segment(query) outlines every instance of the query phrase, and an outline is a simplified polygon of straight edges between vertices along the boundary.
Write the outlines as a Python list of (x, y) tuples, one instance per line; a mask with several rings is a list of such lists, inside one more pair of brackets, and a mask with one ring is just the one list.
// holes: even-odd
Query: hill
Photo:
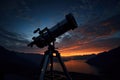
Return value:
[[(30, 79), (29, 80), (33, 79), (33, 76), (30, 75), (34, 75), (39, 74), (40, 70), (39, 72), (40, 62), (42, 58), (42, 55), (34, 54), (28, 54), (30, 53), (26, 54), (12, 51), (10, 51), (1, 46), (0, 47), (0, 78), (4, 78), (2, 77), (4, 76), (8, 76), (8, 74), (12, 74), (16, 75), (27, 76), (28, 78), (32, 78)], [(25, 79), (20, 79), (23, 80)], [(3, 79), (0, 79), (1, 80)]]
[(88, 60), (87, 63), (94, 66), (98, 68), (100, 73), (101, 73), (101, 76), (104, 77), (105, 80), (120, 80), (119, 74), (120, 72), (120, 47), (118, 47), (116, 48), (111, 50), (107, 52), (100, 53), (96, 56), (95, 57)]
[[(39, 75), (40, 71), (39, 69), (40, 67), (40, 63), (43, 56), (41, 55), (36, 54), (32, 54), (26, 53), (27, 54), (12, 51), (8, 50), (1, 46), (0, 47), (0, 80), (38, 80), (38, 78), (40, 74)], [(100, 80), (99, 76), (90, 74), (86, 74), (80, 73), (70, 72), (70, 76), (71, 76), (73, 80)], [(54, 72), (54, 80), (66, 80), (66, 79), (63, 72), (55, 71)], [(46, 73), (47, 76), (45, 77), (46, 79), (44, 80), (50, 80), (50, 76), (51, 77), (49, 73)], [(65, 59), (64, 57), (64, 61), (69, 60), (69, 58), (67, 58)], [(73, 57), (74, 59), (78, 59), (80, 57), (75, 58), (77, 57)], [(86, 59), (85, 57), (82, 59)]]

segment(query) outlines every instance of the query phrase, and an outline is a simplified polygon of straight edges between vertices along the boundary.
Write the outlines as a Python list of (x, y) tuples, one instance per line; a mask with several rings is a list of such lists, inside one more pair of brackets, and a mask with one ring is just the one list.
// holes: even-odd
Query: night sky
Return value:
[(93, 53), (97, 53), (109, 50), (116, 47), (120, 46), (120, 0), (0, 0), (0, 45), (5, 47), (11, 50), (27, 53), (44, 53), (42, 52), (46, 49), (40, 49), (36, 47), (31, 48), (27, 47), (27, 44), (31, 42), (33, 36), (38, 36), (32, 33), (38, 27), (42, 29), (46, 27), (50, 28), (52, 27), (59, 22), (64, 19), (66, 14), (71, 13), (73, 14), (76, 20), (79, 27), (74, 30), (75, 31), (70, 31), (61, 36), (57, 38), (56, 45), (56, 46), (63, 56), (82, 55), (90, 54)]

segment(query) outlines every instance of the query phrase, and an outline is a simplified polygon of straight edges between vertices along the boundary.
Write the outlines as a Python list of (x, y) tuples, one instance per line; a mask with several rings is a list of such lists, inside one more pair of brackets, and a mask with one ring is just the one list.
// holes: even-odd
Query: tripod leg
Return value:
[(51, 62), (50, 70), (51, 76), (51, 80), (53, 80), (53, 54), (51, 52), (50, 59), (50, 64)]
[(68, 72), (66, 68), (64, 63), (63, 62), (61, 58), (60, 53), (56, 53), (57, 56), (62, 67), (65, 74), (67, 78), (67, 80), (72, 80), (71, 77), (70, 77)]
[(43, 65), (41, 69), (40, 78), (39, 80), (44, 80), (44, 77), (45, 73), (49, 60), (49, 56), (48, 53), (45, 57)]
[(46, 53), (43, 57), (43, 58), (40, 64), (40, 75), (41, 73), (41, 72), (43, 65), (44, 62), (46, 57)]

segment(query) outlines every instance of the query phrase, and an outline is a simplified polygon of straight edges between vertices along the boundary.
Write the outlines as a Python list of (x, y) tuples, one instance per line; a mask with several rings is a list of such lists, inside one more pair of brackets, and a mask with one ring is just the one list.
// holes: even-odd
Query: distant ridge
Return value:
[[(39, 69), (40, 67), (40, 62), (43, 56), (41, 55), (35, 54), (31, 54), (27, 53), (29, 54), (25, 53), (27, 54), (12, 51), (8, 50), (1, 46), (0, 47), (0, 80), (38, 80), (38, 78), (40, 74), (39, 75), (40, 71)], [(86, 74), (80, 73), (70, 72), (70, 74), (73, 80), (101, 80), (101, 78), (99, 76), (90, 74)], [(64, 76), (64, 73), (63, 72), (55, 71), (54, 72), (56, 76), (54, 76), (59, 78), (57, 79), (56, 77), (55, 80), (66, 80)], [(86, 59), (87, 57), (87, 60), (89, 56), (92, 57), (96, 56), (94, 55), (90, 55), (86, 56), (82, 59)], [(44, 80), (48, 80), (50, 79), (50, 75), (47, 73), (46, 75), (48, 76), (44, 78), (49, 78)], [(78, 57), (74, 56), (73, 59), (77, 59), (81, 58), (81, 56), (79, 57), (80, 56), (76, 56)], [(71, 59), (69, 58), (65, 59), (63, 60), (65, 61)]]
[(0, 54), (1, 52), (2, 51), (9, 51), (7, 49), (2, 46), (0, 46)]
[[(42, 55), (35, 54), (31, 54), (27, 53), (26, 54), (12, 51), (8, 50), (5, 48), (1, 46), (0, 47), (0, 75), (4, 73), (5, 74), (11, 74), (18, 75), (18, 74), (23, 76), (27, 76), (32, 79), (29, 80), (35, 79), (31, 77), (34, 77), (32, 76), (30, 75), (34, 75), (39, 74), (40, 70), (39, 72), (40, 63), (42, 58)], [(0, 79), (1, 80), (1, 77)]]
[[(110, 63), (113, 61), (118, 61), (116, 62), (120, 61), (120, 46), (118, 47), (113, 49), (107, 52), (105, 52), (99, 53), (99, 54), (92, 58), (88, 59), (87, 63), (97, 66), (101, 67), (100, 66), (100, 65), (103, 66), (105, 65), (101, 65), (105, 63), (106, 66), (106, 61), (108, 65), (110, 61)], [(102, 62), (102, 63), (101, 64), (101, 62)]]
[(101, 53), (94, 57), (88, 60), (87, 63), (94, 66), (98, 68), (101, 74), (109, 80), (120, 80), (119, 73), (120, 75), (120, 46), (118, 47), (113, 49), (107, 52), (105, 52)]

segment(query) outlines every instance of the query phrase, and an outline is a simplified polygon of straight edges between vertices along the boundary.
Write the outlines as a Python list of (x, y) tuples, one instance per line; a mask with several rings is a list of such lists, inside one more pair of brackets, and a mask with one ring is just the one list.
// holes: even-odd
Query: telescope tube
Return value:
[(40, 35), (34, 39), (34, 41), (30, 43), (30, 45), (34, 45), (34, 43), (37, 47), (42, 48), (48, 45), (53, 41), (56, 40), (54, 39), (61, 35), (70, 30), (73, 30), (78, 27), (76, 22), (75, 19), (71, 13), (67, 15), (66, 15), (65, 19), (60, 22), (51, 28), (49, 29), (44, 33), (43, 34), (42, 36)]

